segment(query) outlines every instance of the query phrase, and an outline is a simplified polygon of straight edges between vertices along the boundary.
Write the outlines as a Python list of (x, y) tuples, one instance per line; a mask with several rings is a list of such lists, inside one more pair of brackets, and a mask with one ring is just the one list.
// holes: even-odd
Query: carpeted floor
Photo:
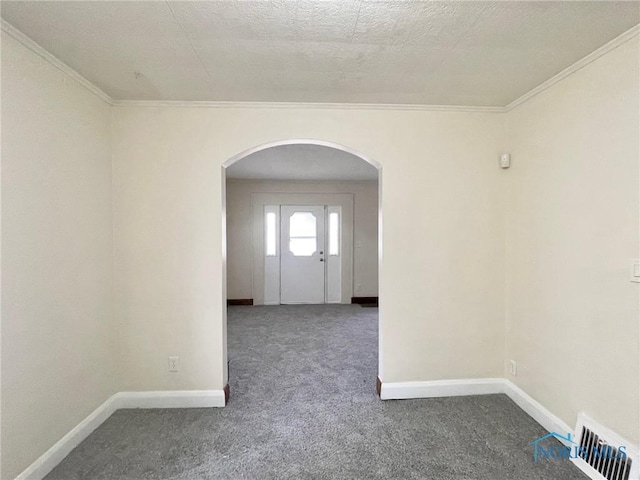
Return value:
[(406, 479), (566, 480), (587, 478), (566, 460), (546, 460), (534, 463), (530, 442), (546, 432), (504, 395), (496, 395), (382, 402), (375, 394), (377, 363), (377, 309), (355, 306), (315, 306), (237, 307), (229, 308), (228, 345), (230, 364), (231, 403), (224, 409), (121, 410), (115, 413), (47, 476), (47, 480), (98, 479)]

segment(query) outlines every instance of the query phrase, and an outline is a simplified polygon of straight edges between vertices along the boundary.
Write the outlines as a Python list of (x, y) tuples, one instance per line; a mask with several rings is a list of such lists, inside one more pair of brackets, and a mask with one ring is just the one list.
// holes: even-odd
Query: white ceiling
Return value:
[(636, 1), (496, 1), (445, 1), (275, 0), (271, 1), (71, 1), (1, 1), (2, 17), (115, 99), (164, 100), (426, 104), (437, 105), (504, 106), (636, 24), (640, 22), (640, 4)]
[(300, 144), (273, 147), (250, 154), (227, 168), (227, 178), (238, 179), (269, 180), (374, 180), (378, 178), (377, 169), (360, 158), (344, 151), (324, 146)]

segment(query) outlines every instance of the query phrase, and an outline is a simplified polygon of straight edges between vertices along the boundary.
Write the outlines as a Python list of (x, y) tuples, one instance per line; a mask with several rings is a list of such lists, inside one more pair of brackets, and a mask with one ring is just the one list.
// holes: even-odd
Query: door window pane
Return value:
[(295, 256), (312, 256), (316, 251), (317, 247), (317, 243), (316, 238), (291, 238), (289, 247), (291, 252)]
[(266, 213), (265, 228), (265, 248), (266, 256), (276, 256), (276, 214), (272, 212)]
[(339, 230), (339, 216), (337, 212), (333, 212), (329, 214), (329, 255), (335, 256), (339, 255), (339, 237), (340, 239)]
[(311, 212), (295, 212), (290, 216), (289, 223), (289, 249), (294, 256), (311, 256), (317, 251), (317, 231), (316, 218)]
[(311, 212), (296, 212), (290, 216), (290, 238), (298, 237), (315, 238), (316, 236), (316, 218)]

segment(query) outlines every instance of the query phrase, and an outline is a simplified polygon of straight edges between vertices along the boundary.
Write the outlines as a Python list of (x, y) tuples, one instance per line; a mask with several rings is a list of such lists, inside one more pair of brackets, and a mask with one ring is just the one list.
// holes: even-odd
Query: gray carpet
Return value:
[(47, 480), (100, 479), (467, 479), (565, 480), (586, 478), (566, 460), (546, 460), (534, 464), (529, 442), (547, 432), (503, 395), (380, 402), (375, 393), (377, 354), (377, 308), (334, 306), (233, 307), (229, 309), (228, 336), (231, 379), (231, 403), (224, 409), (121, 410), (115, 413), (47, 476)]

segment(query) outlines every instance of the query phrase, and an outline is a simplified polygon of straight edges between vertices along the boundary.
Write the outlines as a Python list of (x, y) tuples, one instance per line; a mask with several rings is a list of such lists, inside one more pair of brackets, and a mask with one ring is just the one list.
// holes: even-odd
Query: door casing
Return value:
[(256, 193), (251, 196), (253, 219), (252, 299), (255, 305), (274, 304), (279, 304), (281, 301), (265, 301), (265, 284), (266, 280), (264, 248), (264, 210), (266, 205), (298, 205), (302, 206), (323, 205), (335, 205), (341, 207), (341, 232), (342, 236), (341, 269), (341, 288), (340, 303), (349, 304), (353, 295), (353, 216), (354, 196), (350, 193)]

